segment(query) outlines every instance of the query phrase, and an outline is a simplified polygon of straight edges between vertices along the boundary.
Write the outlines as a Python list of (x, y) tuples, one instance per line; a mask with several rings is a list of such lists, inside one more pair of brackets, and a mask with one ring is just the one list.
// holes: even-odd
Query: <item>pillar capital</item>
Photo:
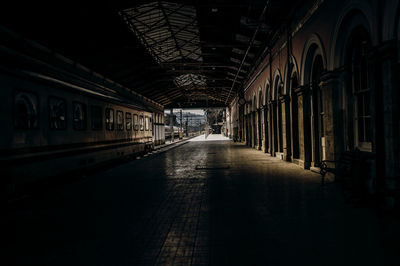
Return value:
[(294, 89), (295, 93), (297, 93), (298, 96), (307, 94), (310, 88), (309, 89), (309, 85), (302, 85), (304, 86), (300, 86)]
[(343, 68), (340, 69), (337, 69), (332, 71), (328, 71), (323, 73), (320, 79), (321, 81), (321, 87), (326, 87), (326, 85), (338, 82), (340, 82), (340, 79), (341, 81), (346, 70)]
[(279, 102), (282, 103), (284, 103), (290, 100), (289, 96), (287, 95), (281, 95), (279, 98)]
[(395, 40), (390, 40), (388, 41), (382, 42), (382, 43), (375, 47), (374, 48), (371, 52), (370, 57), (372, 59), (380, 59), (380, 61), (391, 60), (396, 60), (397, 54), (397, 41)]
[(322, 74), (320, 78), (320, 79), (323, 83), (332, 81), (340, 79), (341, 75), (343, 74), (344, 70), (342, 67), (341, 69), (337, 69), (332, 71), (327, 71)]

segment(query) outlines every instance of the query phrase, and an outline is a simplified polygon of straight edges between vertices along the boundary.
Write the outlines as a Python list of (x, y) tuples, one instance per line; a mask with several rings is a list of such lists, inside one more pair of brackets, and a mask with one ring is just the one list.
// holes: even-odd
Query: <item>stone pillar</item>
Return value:
[(283, 159), (286, 161), (291, 161), (291, 136), (290, 131), (291, 133), (290, 126), (290, 98), (286, 95), (280, 97), (279, 103), (281, 106), (282, 114), (282, 132), (283, 154)]
[(263, 136), (262, 127), (263, 129), (262, 122), (262, 111), (260, 107), (257, 111), (257, 137), (258, 139), (257, 144), (257, 148), (258, 150), (262, 150), (263, 144)]
[(243, 134), (244, 142), (247, 144), (245, 145), (249, 145), (248, 130), (248, 116), (245, 112), (244, 114), (244, 118), (243, 122), (244, 121)]
[(246, 117), (246, 142), (247, 146), (251, 146), (251, 115), (248, 113)]
[(254, 111), (252, 113), (252, 125), (253, 123), (252, 129), (253, 127), (252, 136), (252, 146), (253, 148), (257, 148), (257, 113), (258, 112)]
[[(378, 190), (383, 193), (386, 206), (393, 208), (400, 208), (400, 172), (399, 140), (400, 136), (399, 131), (399, 123), (400, 111), (399, 107), (400, 71), (400, 64), (396, 62), (398, 45), (395, 40), (382, 43), (378, 48), (374, 56), (375, 60), (375, 70), (380, 71), (377, 80), (375, 90), (376, 98), (382, 102), (376, 104), (377, 109), (376, 126), (377, 130), (376, 134), (377, 176)], [(384, 175), (384, 180), (379, 180), (382, 175)]]
[(262, 151), (265, 153), (267, 153), (267, 144), (268, 140), (267, 137), (268, 136), (267, 131), (267, 110), (266, 106), (263, 106), (261, 113), (263, 117), (262, 130), (263, 141), (262, 146)]
[(277, 133), (278, 135), (277, 122), (277, 116), (276, 101), (271, 101), (270, 106), (270, 125), (271, 147), (271, 156), (275, 156), (278, 151), (278, 138)]
[(174, 136), (173, 123), (174, 119), (173, 121), (173, 108), (171, 108), (170, 113), (170, 126), (171, 138), (171, 142), (174, 142)]
[(254, 114), (252, 110), (249, 116), (250, 120), (250, 147), (254, 147), (254, 127), (253, 118)]
[[(323, 159), (328, 161), (327, 164), (329, 168), (335, 168), (335, 163), (330, 161), (338, 160), (343, 149), (343, 141), (344, 139), (342, 126), (343, 128), (342, 112), (340, 112), (340, 105), (339, 100), (341, 95), (339, 91), (341, 89), (340, 85), (342, 82), (342, 72), (334, 71), (324, 73), (321, 77), (321, 82), (320, 86), (322, 91), (324, 111), (324, 129), (325, 135), (322, 141), (322, 149), (321, 151)], [(334, 178), (333, 173), (328, 172), (326, 176), (328, 178)]]
[(311, 151), (310, 122), (309, 111), (310, 107), (309, 94), (309, 90), (308, 86), (301, 86), (295, 90), (298, 96), (298, 114), (299, 136), (299, 165), (305, 169), (309, 169), (311, 161)]
[(273, 147), (272, 134), (273, 130), (272, 127), (273, 125), (271, 113), (272, 113), (271, 108), (272, 105), (271, 102), (268, 102), (267, 107), (267, 112), (268, 128), (267, 126), (268, 134), (268, 151), (269, 155), (273, 156), (273, 150), (272, 145)]

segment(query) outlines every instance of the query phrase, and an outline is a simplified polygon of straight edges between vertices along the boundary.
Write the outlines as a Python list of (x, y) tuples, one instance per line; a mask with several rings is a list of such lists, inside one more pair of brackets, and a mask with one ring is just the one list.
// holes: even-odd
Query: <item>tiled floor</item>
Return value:
[(11, 261), (1, 265), (143, 265), (163, 264), (174, 265), (386, 265), (400, 265), (400, 223), (397, 219), (378, 215), (371, 209), (345, 204), (335, 184), (320, 185), (320, 175), (300, 169), (296, 165), (268, 157), (263, 153), (212, 135), (213, 141), (192, 141), (173, 149), (122, 165), (26, 201), (25, 205), (7, 214), (3, 228), (7, 236), (1, 239), (7, 244), (5, 259)]

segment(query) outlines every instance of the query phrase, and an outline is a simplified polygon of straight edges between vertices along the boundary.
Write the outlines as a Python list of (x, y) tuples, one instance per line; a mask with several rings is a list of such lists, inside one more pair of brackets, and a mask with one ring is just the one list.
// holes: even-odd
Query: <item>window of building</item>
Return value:
[(14, 95), (14, 113), (13, 111), (14, 117), (14, 124), (15, 128), (22, 129), (33, 129), (38, 128), (39, 122), (38, 124), (39, 111), (38, 96), (33, 93), (20, 91), (16, 91)]
[(355, 118), (357, 122), (358, 140), (360, 142), (371, 142), (371, 123), (370, 100), (370, 90), (367, 81), (368, 77), (367, 72), (367, 49), (365, 44), (362, 44), (361, 49), (355, 49), (353, 56), (353, 64), (352, 68), (353, 72), (353, 92), (356, 103)]
[(140, 130), (143, 131), (144, 129), (144, 117), (142, 116), (139, 117)]
[(97, 106), (91, 106), (91, 121), (92, 129), (94, 130), (98, 130), (102, 129), (102, 111), (101, 107)]
[(126, 114), (125, 120), (126, 118), (126, 130), (130, 131), (132, 128), (132, 117), (131, 113), (127, 112), (126, 112), (125, 116)]
[(152, 131), (152, 126), (153, 120), (150, 116), (149, 121), (149, 130)]
[(368, 80), (368, 67), (369, 39), (366, 30), (359, 28), (353, 34), (350, 50), (350, 63), (351, 77), (350, 84), (351, 90), (349, 112), (353, 117), (354, 125), (352, 130), (353, 134), (352, 138), (354, 141), (353, 146), (350, 142), (350, 147), (354, 146), (365, 151), (372, 151), (372, 138), (371, 99), (371, 95)]
[(134, 114), (133, 118), (134, 130), (137, 131), (139, 130), (139, 128), (138, 115)]
[(74, 102), (73, 105), (73, 128), (76, 130), (82, 130), (86, 129), (87, 125), (87, 112), (86, 105), (82, 103), (76, 102)]
[(146, 116), (145, 119), (145, 130), (148, 131), (149, 131), (149, 117)]
[(49, 97), (49, 127), (52, 129), (57, 129), (59, 130), (66, 129), (67, 125), (66, 116), (67, 110), (66, 106), (66, 102), (64, 99), (56, 97)]
[(111, 131), (114, 130), (114, 110), (110, 108), (106, 108), (105, 115), (106, 129)]
[(121, 111), (117, 111), (117, 126), (118, 130), (123, 130), (124, 128), (124, 121), (123, 112)]

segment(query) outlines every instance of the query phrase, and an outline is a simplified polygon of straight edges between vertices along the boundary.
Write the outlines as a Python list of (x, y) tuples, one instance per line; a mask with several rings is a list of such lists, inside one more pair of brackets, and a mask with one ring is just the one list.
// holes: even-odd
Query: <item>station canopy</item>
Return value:
[(239, 1), (225, 0), (213, 1), (209, 0), (165, 1), (109, 1), (105, 3), (85, 4), (62, 0), (45, 6), (34, 3), (21, 9), (18, 5), (9, 9), (2, 9), (0, 16), (1, 24), (87, 67), (167, 107), (220, 107), (227, 106), (251, 78), (266, 52), (290, 25), (286, 23), (296, 16), (296, 10), (307, 8), (303, 1), (275, 0), (247, 0)]

